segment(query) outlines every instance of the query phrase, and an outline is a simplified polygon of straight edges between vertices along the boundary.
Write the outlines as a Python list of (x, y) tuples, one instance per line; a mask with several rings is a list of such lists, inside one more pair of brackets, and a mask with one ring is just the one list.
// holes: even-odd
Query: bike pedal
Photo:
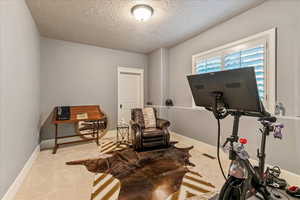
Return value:
[(296, 186), (291, 186), (287, 188), (286, 193), (293, 197), (298, 198), (300, 198), (300, 188)]

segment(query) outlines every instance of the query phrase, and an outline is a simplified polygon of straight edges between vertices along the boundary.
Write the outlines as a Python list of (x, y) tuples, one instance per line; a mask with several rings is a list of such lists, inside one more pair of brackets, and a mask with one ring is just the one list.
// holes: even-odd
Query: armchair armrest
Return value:
[(130, 124), (131, 128), (135, 130), (136, 131), (140, 130), (141, 128), (140, 124), (132, 120), (130, 120)]
[(157, 128), (164, 129), (169, 127), (170, 126), (170, 122), (167, 120), (157, 118), (156, 122)]

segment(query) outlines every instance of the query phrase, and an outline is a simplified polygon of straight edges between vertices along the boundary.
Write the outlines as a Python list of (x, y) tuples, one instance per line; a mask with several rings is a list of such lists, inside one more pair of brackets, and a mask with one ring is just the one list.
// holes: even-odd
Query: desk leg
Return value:
[(119, 144), (119, 128), (117, 126), (117, 144)]
[[(93, 131), (96, 135), (97, 139), (96, 137), (96, 143), (99, 147), (99, 135), (100, 125), (100, 121), (96, 121), (95, 123), (94, 121), (94, 126)], [(94, 137), (95, 139), (95, 134)]]
[(58, 124), (55, 124), (55, 144), (53, 150), (53, 154), (56, 154), (58, 146), (57, 143), (58, 127)]
[(99, 135), (100, 125), (100, 121), (97, 121), (96, 124), (97, 125), (96, 128), (96, 134), (97, 136), (96, 143), (99, 147)]
[(130, 145), (130, 132), (128, 127), (127, 132), (127, 144)]
[(96, 142), (99, 147), (99, 132), (97, 132), (97, 141)]

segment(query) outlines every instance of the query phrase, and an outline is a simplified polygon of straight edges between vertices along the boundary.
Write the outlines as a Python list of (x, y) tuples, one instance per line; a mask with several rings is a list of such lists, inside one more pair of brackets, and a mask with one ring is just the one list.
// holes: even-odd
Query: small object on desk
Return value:
[(129, 146), (131, 143), (129, 137), (129, 125), (127, 123), (123, 122), (118, 122), (117, 127), (117, 144), (119, 145), (124, 144)]
[(88, 119), (88, 114), (86, 113), (78, 113), (76, 117), (79, 121), (80, 120)]
[(68, 106), (59, 106), (58, 108), (57, 106), (56, 120), (69, 120), (70, 118), (70, 107)]

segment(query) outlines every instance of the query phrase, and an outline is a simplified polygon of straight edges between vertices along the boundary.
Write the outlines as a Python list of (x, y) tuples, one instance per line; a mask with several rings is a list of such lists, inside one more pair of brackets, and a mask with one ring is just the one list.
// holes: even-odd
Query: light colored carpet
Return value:
[[(91, 184), (95, 181), (95, 175), (87, 171), (85, 167), (71, 166), (66, 166), (65, 162), (72, 160), (78, 160), (87, 157), (95, 158), (99, 156), (99, 151), (95, 143), (93, 142), (77, 145), (73, 145), (59, 148), (57, 154), (53, 155), (51, 150), (45, 150), (40, 152), (29, 173), (21, 186), (14, 199), (15, 200), (87, 200), (91, 198), (92, 188)], [(202, 178), (216, 186), (216, 190), (222, 185), (223, 181), (216, 160), (212, 160), (202, 155), (201, 151), (210, 152), (214, 155), (215, 151), (205, 147), (204, 145), (197, 145), (202, 147), (199, 152), (199, 146), (191, 150), (191, 162), (196, 165), (195, 171), (201, 172)], [(191, 145), (188, 141), (184, 141), (172, 133), (171, 139), (176, 141), (180, 140), (180, 145), (184, 145), (188, 146)], [(107, 141), (115, 138), (117, 134), (113, 131), (111, 131), (100, 141)]]
[[(85, 167), (71, 166), (66, 166), (64, 162), (72, 160), (77, 160), (88, 157), (99, 157), (99, 152), (95, 143), (93, 142), (84, 144), (68, 146), (61, 148), (59, 148), (57, 154), (53, 155), (51, 150), (41, 151), (15, 197), (14, 200), (89, 200), (93, 189), (91, 185), (95, 179), (95, 175), (87, 171)], [(180, 141), (179, 145), (187, 146), (194, 145), (194, 149), (190, 150), (191, 156), (190, 161), (196, 165), (194, 171), (201, 172), (202, 178), (216, 186), (217, 191), (221, 187), (224, 182), (224, 180), (220, 172), (217, 161), (204, 156), (203, 157), (203, 152), (216, 157), (216, 148), (199, 141), (196, 143), (192, 141), (175, 134), (171, 134), (172, 141)], [(228, 155), (221, 153), (221, 159), (226, 172), (229, 164)], [(283, 178), (286, 178), (290, 184), (295, 184), (299, 183), (299, 179), (283, 174)], [(116, 133), (112, 131), (100, 140), (104, 142), (106, 138), (113, 139), (116, 137)], [(196, 198), (190, 197), (194, 200)], [(199, 199), (203, 198), (197, 197)]]

